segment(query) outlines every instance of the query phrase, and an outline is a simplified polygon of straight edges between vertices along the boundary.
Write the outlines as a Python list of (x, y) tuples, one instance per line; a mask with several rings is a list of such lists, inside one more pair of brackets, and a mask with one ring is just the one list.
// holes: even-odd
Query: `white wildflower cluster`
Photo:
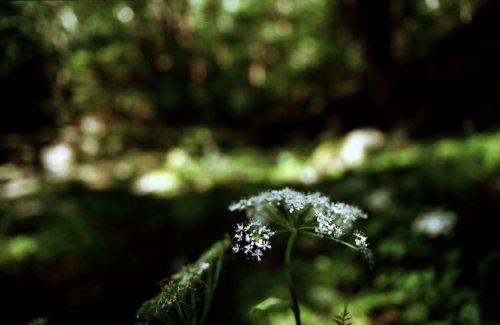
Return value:
[(330, 203), (327, 205), (314, 210), (318, 225), (315, 229), (316, 232), (323, 236), (331, 236), (337, 239), (343, 236), (345, 232), (351, 229), (355, 221), (360, 218), (365, 219), (367, 218), (366, 214), (356, 207), (348, 205), (344, 203)]
[(452, 231), (457, 219), (454, 212), (442, 209), (435, 209), (422, 214), (416, 218), (413, 224), (413, 229), (415, 232), (424, 234), (432, 238), (435, 238), (441, 235), (448, 235)]
[(319, 227), (315, 228), (315, 232), (319, 233), (321, 236), (325, 235), (329, 236), (333, 236), (335, 238), (340, 238), (343, 234), (343, 229), (334, 222), (333, 221), (330, 215), (326, 214), (321, 211), (316, 211), (315, 213), (317, 218), (318, 226)]
[(236, 253), (243, 251), (247, 255), (252, 257), (260, 261), (264, 251), (271, 248), (269, 240), (276, 233), (268, 227), (257, 222), (251, 222), (246, 224), (237, 224), (234, 237), (236, 241), (232, 248), (233, 252)]
[(312, 206), (320, 206), (329, 202), (328, 198), (318, 193), (306, 194), (292, 190), (288, 188), (280, 190), (275, 190), (267, 191), (255, 196), (245, 199), (239, 201), (230, 205), (229, 208), (230, 211), (246, 211), (248, 218), (257, 217), (262, 217), (262, 213), (264, 212), (266, 206), (282, 206), (288, 213), (292, 213), (304, 210)]
[(365, 234), (363, 232), (356, 230), (353, 234), (355, 237), (355, 244), (356, 246), (363, 255), (365, 259), (369, 262), (370, 265), (373, 265), (374, 261), (374, 257), (372, 252), (368, 247), (368, 243), (366, 242), (367, 238)]
[[(245, 211), (250, 222), (246, 224), (237, 224), (235, 237), (236, 242), (233, 246), (233, 252), (237, 253), (241, 250), (246, 254), (251, 256), (260, 261), (263, 251), (270, 248), (269, 238), (275, 233), (262, 224), (273, 223), (285, 229), (298, 229), (309, 233), (313, 232), (321, 237), (339, 240), (351, 231), (355, 221), (359, 219), (366, 219), (367, 215), (358, 208), (341, 202), (331, 202), (329, 198), (319, 193), (310, 193), (306, 194), (286, 188), (281, 190), (271, 190), (234, 203), (229, 206), (230, 211)], [(367, 257), (372, 257), (372, 253), (368, 248), (367, 237), (356, 231), (354, 235), (356, 239), (356, 248)]]

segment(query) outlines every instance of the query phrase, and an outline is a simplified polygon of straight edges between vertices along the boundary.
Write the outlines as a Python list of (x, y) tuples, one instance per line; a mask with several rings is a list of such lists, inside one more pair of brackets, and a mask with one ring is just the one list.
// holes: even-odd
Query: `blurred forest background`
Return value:
[[(157, 282), (193, 260), (210, 245), (232, 231), (237, 218), (227, 211), (227, 205), (243, 196), (285, 186), (306, 191), (321, 191), (332, 198), (361, 206), (371, 217), (358, 228), (366, 231), (378, 262), (372, 271), (353, 253), (334, 245), (303, 240), (298, 242), (296, 271), (305, 324), (333, 324), (332, 317), (348, 303), (355, 324), (499, 324), (500, 254), (497, 221), (500, 209), (500, 2), (492, 0), (269, 0), (154, 0), (150, 1), (60, 1), (4, 2), (0, 3), (0, 84), (2, 113), (0, 117), (0, 280), (3, 324), (24, 324), (39, 317), (51, 324), (133, 324), (139, 305), (159, 290)], [(249, 316), (248, 309), (269, 295), (287, 297), (281, 273), (280, 243), (260, 264), (235, 257), (226, 261), (208, 323), (249, 324), (291, 324), (292, 312)]]

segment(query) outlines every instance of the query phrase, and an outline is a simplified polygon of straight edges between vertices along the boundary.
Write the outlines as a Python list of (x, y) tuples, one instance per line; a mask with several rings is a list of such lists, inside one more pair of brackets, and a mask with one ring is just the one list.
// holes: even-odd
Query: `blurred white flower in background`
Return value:
[(373, 209), (374, 210), (383, 210), (387, 208), (391, 203), (392, 199), (391, 198), (391, 192), (387, 189), (383, 188), (379, 188), (369, 193), (365, 200), (365, 202), (369, 208)]
[(440, 235), (446, 235), (450, 233), (453, 229), (456, 222), (456, 215), (454, 212), (442, 209), (437, 209), (426, 212), (417, 217), (413, 223), (413, 230), (418, 233), (421, 233), (433, 238), (437, 237)]

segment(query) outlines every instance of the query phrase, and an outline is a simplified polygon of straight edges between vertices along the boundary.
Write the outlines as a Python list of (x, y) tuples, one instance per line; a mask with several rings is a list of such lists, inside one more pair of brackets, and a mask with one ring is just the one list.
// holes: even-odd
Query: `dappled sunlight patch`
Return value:
[(124, 5), (119, 8), (116, 8), (115, 11), (115, 15), (118, 20), (123, 23), (128, 23), (132, 21), (134, 17), (134, 13), (133, 9), (128, 6)]
[(293, 153), (289, 151), (283, 150), (277, 155), (277, 159), (276, 164), (273, 169), (271, 166), (270, 177), (274, 182), (281, 182), (285, 183), (294, 180), (296, 181), (298, 177), (301, 173), (303, 168), (304, 163)]
[(223, 8), (226, 12), (233, 13), (237, 12), (240, 6), (240, 0), (223, 0), (222, 3)]
[(65, 7), (59, 12), (59, 17), (63, 26), (66, 30), (71, 32), (75, 31), (78, 26), (79, 21), (72, 9), (69, 7)]
[(34, 254), (38, 251), (39, 247), (38, 241), (34, 238), (30, 236), (22, 235), (0, 240), (0, 262), (4, 262), (14, 261), (18, 262)]
[(375, 150), (381, 150), (386, 143), (386, 138), (385, 134), (378, 130), (373, 128), (364, 128), (362, 129), (356, 129), (346, 134), (345, 136), (326, 140), (318, 145), (312, 153), (311, 164), (319, 171), (323, 174), (332, 176), (337, 175), (349, 169), (360, 167), (369, 157), (369, 153)]
[(436, 167), (442, 167), (442, 163), (449, 163), (448, 167), (456, 169), (462, 169), (462, 173), (470, 175), (478, 174), (487, 171), (496, 172), (500, 163), (500, 150), (498, 150), (498, 143), (500, 143), (500, 132), (494, 133), (477, 133), (464, 138), (443, 138), (430, 143), (420, 142), (410, 142), (406, 141), (403, 143), (390, 145), (383, 151), (375, 155), (368, 162), (368, 169), (382, 170), (390, 168), (397, 168), (415, 166), (432, 165)]
[(144, 175), (139, 178), (134, 184), (132, 189), (134, 193), (142, 195), (145, 194), (156, 194), (160, 193), (168, 195), (173, 194), (179, 191), (181, 187), (181, 182), (176, 174), (166, 171), (156, 171)]
[[(359, 169), (381, 171), (389, 169), (428, 165), (434, 167), (429, 170), (436, 173), (445, 165), (450, 170), (459, 169), (462, 177), (478, 177), (485, 171), (493, 171), (500, 162), (500, 153), (497, 149), (500, 133), (474, 135), (464, 139), (443, 139), (431, 144), (412, 143), (406, 140), (404, 144), (390, 142), (383, 133), (374, 129), (360, 129), (349, 133), (344, 137), (331, 138), (318, 143), (315, 147), (299, 150), (295, 148), (277, 148), (270, 152), (247, 147), (240, 147), (233, 149), (221, 149), (211, 130), (207, 128), (194, 128), (185, 132), (177, 146), (170, 147), (165, 153), (130, 150), (117, 159), (101, 158), (93, 149), (76, 151), (71, 144), (60, 142), (43, 148), (41, 157), (47, 176), (44, 181), (53, 182), (77, 181), (92, 189), (108, 189), (119, 183), (128, 186), (133, 193), (175, 196), (191, 191), (205, 191), (217, 185), (237, 182), (242, 183), (296, 184), (311, 185), (327, 179), (338, 179), (347, 170)], [(0, 166), (0, 191), (3, 198), (18, 198), (35, 192), (39, 189), (41, 179), (28, 175), (23, 168), (10, 164)], [(391, 195), (388, 188), (381, 188), (366, 196), (365, 202), (372, 210), (383, 209), (390, 205)], [(82, 131), (94, 140), (102, 131), (102, 124), (91, 116), (82, 120)], [(97, 156), (89, 157), (90, 151)], [(459, 178), (452, 181), (460, 182)]]
[(0, 184), (0, 197), (4, 199), (15, 199), (23, 197), (37, 192), (40, 188), (41, 183), (39, 178), (35, 177), (25, 177), (17, 179), (13, 179), (9, 181), (4, 184)]
[(106, 127), (104, 122), (102, 119), (95, 115), (90, 115), (90, 114), (82, 117), (80, 123), (80, 127), (81, 131), (85, 134), (94, 135), (103, 135), (106, 131)]
[(126, 160), (118, 162), (115, 166), (114, 164), (113, 172), (113, 176), (118, 180), (125, 180), (129, 178), (133, 175), (134, 171), (134, 167), (131, 163)]
[(401, 148), (392, 150), (385, 151), (376, 157), (370, 162), (372, 167), (378, 170), (382, 170), (386, 169), (408, 167), (417, 163), (418, 160), (425, 157), (422, 152), (422, 146), (415, 144), (408, 144), (405, 148)]
[(500, 138), (500, 132), (495, 133), (485, 134), (477, 134), (464, 139), (442, 139), (436, 143), (434, 149), (440, 157), (447, 159), (461, 159), (464, 161), (475, 161), (483, 165), (489, 170), (492, 170), (499, 167), (500, 159), (500, 152), (499, 148)]
[(336, 157), (339, 151), (340, 147), (339, 141), (328, 140), (323, 142), (316, 146), (312, 153), (310, 158), (312, 166), (323, 175), (334, 175), (340, 173), (342, 169), (340, 163)]
[(360, 166), (366, 159), (369, 150), (378, 149), (382, 148), (386, 141), (385, 136), (381, 131), (374, 129), (357, 129), (348, 133), (342, 144), (338, 157), (342, 164), (347, 168)]
[(25, 173), (25, 170), (21, 167), (11, 163), (6, 163), (8, 164), (0, 165), (0, 181), (8, 181), (17, 179), (22, 178)]
[(177, 147), (168, 151), (166, 157), (165, 167), (168, 168), (175, 170), (180, 170), (184, 168), (188, 165), (192, 163), (188, 152), (182, 148), (178, 147)]
[(113, 175), (110, 171), (112, 167), (108, 165), (110, 164), (101, 163), (99, 164), (83, 164), (78, 166), (77, 180), (78, 179), (89, 188), (92, 189), (106, 189), (112, 186), (113, 182), (114, 182)]
[(68, 179), (71, 177), (74, 170), (75, 160), (76, 159), (74, 149), (68, 144), (60, 142), (56, 144), (45, 147), (42, 152), (42, 162), (49, 175), (50, 176), (60, 180)]

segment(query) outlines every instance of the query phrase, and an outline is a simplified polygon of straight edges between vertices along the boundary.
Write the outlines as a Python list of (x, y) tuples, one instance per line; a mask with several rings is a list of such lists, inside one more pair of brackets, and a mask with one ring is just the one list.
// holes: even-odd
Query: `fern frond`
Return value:
[(342, 313), (333, 317), (333, 321), (338, 325), (352, 325), (351, 317), (349, 315), (348, 307), (346, 304)]

